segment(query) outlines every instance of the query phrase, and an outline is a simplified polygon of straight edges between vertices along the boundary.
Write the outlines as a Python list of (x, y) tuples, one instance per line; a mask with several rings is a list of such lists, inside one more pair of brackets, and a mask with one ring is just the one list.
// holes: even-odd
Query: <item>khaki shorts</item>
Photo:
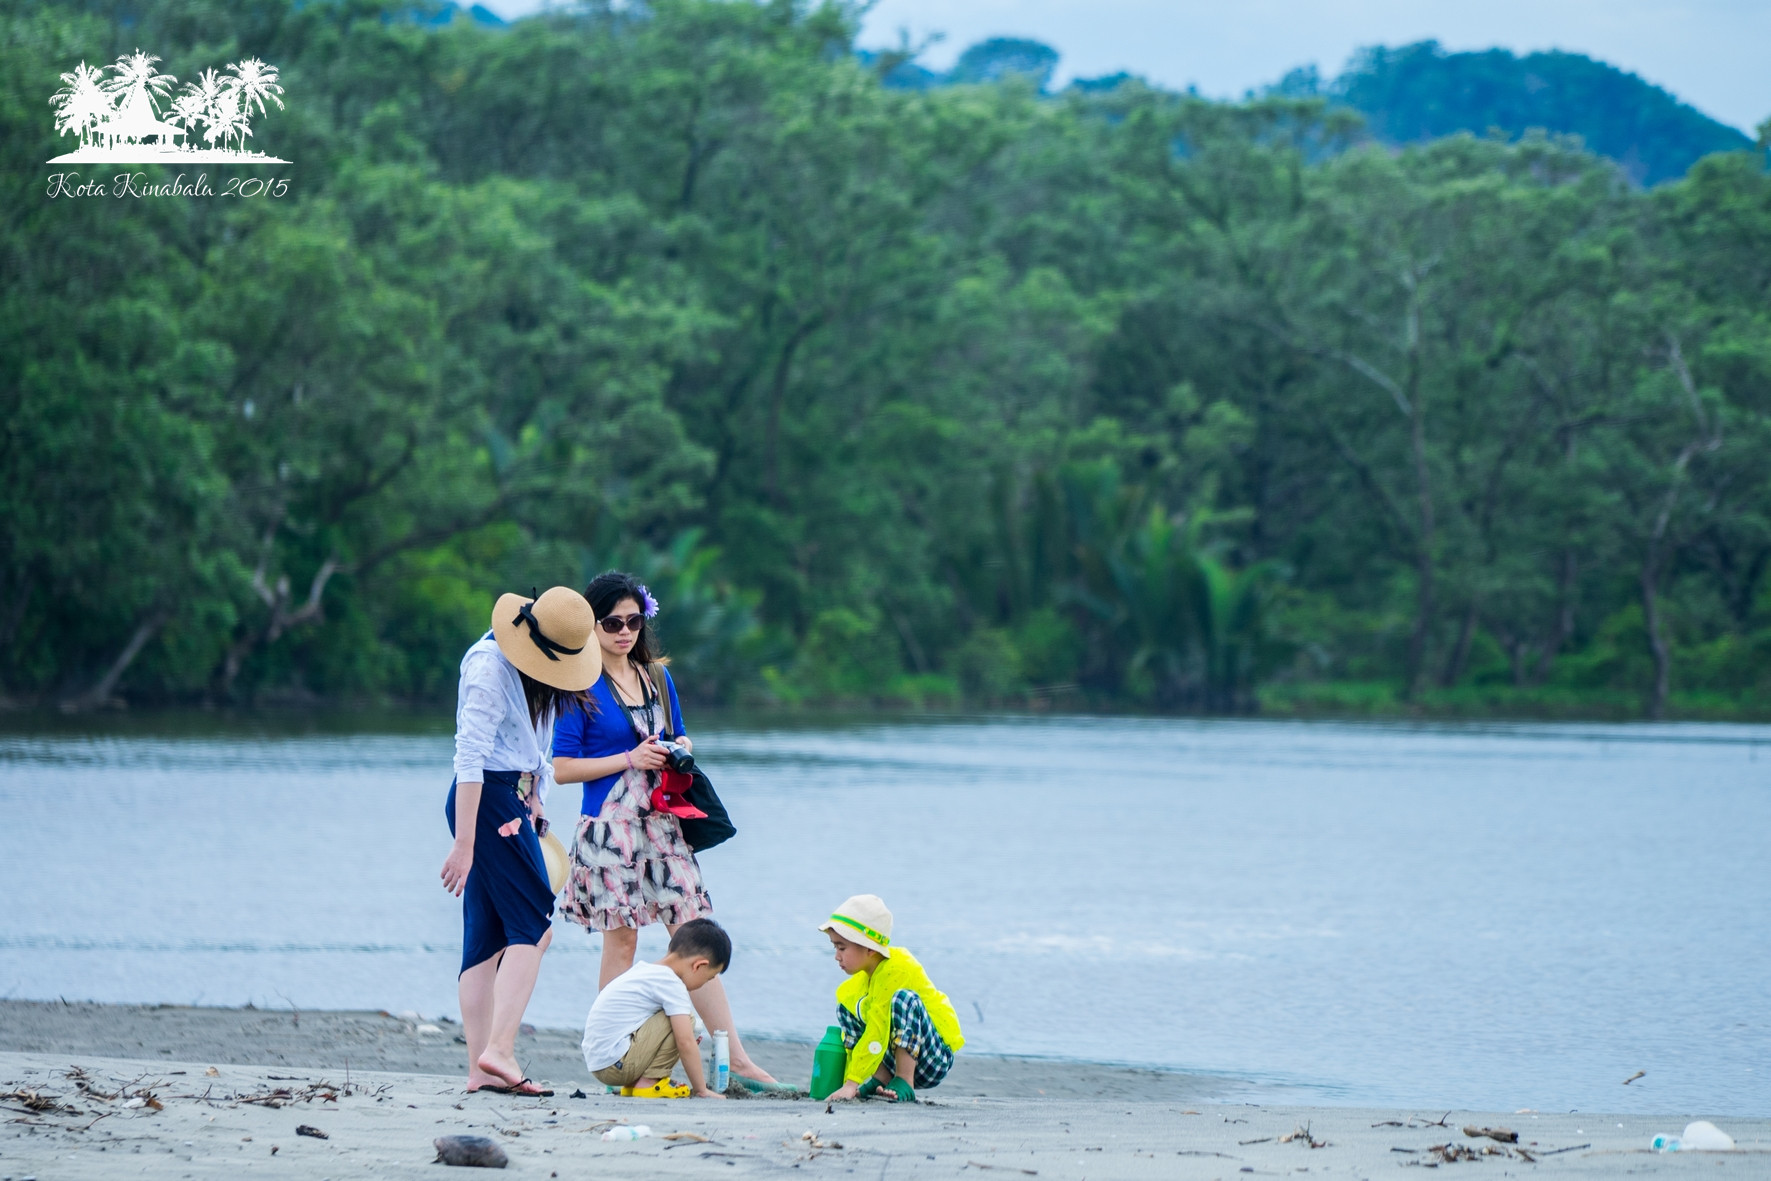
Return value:
[(594, 1072), (594, 1077), (605, 1085), (632, 1086), (641, 1078), (666, 1079), (680, 1059), (669, 1017), (661, 1009), (647, 1019), (632, 1036), (628, 1050), (617, 1063)]

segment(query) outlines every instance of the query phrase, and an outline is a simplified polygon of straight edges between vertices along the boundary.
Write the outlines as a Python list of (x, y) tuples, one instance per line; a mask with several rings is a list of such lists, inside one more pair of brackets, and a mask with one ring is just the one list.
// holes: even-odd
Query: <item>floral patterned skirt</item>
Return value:
[(570, 877), (558, 913), (594, 931), (639, 927), (659, 922), (672, 926), (712, 914), (712, 904), (702, 882), (700, 868), (675, 816), (650, 809), (650, 779), (646, 772), (636, 770), (625, 773), (596, 816), (580, 817), (573, 843)]

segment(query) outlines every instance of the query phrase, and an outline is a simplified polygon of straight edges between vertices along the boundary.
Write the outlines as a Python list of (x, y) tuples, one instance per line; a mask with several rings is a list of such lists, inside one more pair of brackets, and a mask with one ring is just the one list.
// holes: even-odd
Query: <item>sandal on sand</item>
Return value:
[(689, 1098), (693, 1089), (687, 1085), (673, 1085), (667, 1077), (660, 1080), (649, 1088), (623, 1087), (620, 1093), (624, 1096), (642, 1098), (675, 1099)]
[(539, 1088), (532, 1078), (525, 1078), (515, 1086), (508, 1086), (493, 1084), (485, 1084), (468, 1093), (473, 1093), (481, 1091), (502, 1094), (535, 1097), (553, 1097), (554, 1090)]
[(870, 1077), (858, 1087), (857, 1097), (861, 1099), (867, 1099), (878, 1093), (881, 1089), (883, 1084), (876, 1078)]
[(911, 1084), (901, 1077), (895, 1077), (883, 1085), (885, 1089), (891, 1091), (897, 1102), (906, 1103), (913, 1103), (917, 1101)]

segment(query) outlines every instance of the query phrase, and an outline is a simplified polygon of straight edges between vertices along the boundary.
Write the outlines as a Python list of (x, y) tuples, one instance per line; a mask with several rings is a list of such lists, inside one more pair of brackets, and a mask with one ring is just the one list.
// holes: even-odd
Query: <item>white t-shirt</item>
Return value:
[(632, 1035), (654, 1014), (661, 1010), (668, 1016), (690, 1016), (693, 1010), (688, 991), (680, 978), (666, 966), (650, 962), (639, 962), (599, 992), (588, 1014), (582, 1041), (582, 1049), (587, 1067), (592, 1073), (618, 1063), (627, 1052)]

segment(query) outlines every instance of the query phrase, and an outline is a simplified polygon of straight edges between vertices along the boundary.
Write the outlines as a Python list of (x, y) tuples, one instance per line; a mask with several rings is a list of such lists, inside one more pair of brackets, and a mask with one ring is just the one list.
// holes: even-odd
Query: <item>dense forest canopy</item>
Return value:
[[(0, 683), (15, 702), (445, 698), (497, 591), (584, 581), (611, 563), (637, 570), (665, 604), (660, 629), (694, 695), (723, 700), (1128, 704), (1167, 709), (1458, 708), (1747, 715), (1771, 712), (1771, 182), (1761, 150), (1719, 153), (1650, 191), (1573, 141), (1450, 136), (1391, 150), (1371, 142), (1356, 113), (1308, 94), (1219, 103), (1124, 82), (1047, 96), (1021, 69), (916, 91), (881, 84), (902, 59), (856, 60), (853, 8), (724, 0), (588, 6), (492, 28), (465, 18), (433, 27), (404, 3), (178, 0), (121, 7), (0, 0), (0, 150), (7, 193), (0, 248)], [(291, 161), (284, 198), (47, 198), (58, 75), (143, 48), (179, 79), (250, 53), (280, 68), (288, 106), (258, 122), (255, 144)]]

